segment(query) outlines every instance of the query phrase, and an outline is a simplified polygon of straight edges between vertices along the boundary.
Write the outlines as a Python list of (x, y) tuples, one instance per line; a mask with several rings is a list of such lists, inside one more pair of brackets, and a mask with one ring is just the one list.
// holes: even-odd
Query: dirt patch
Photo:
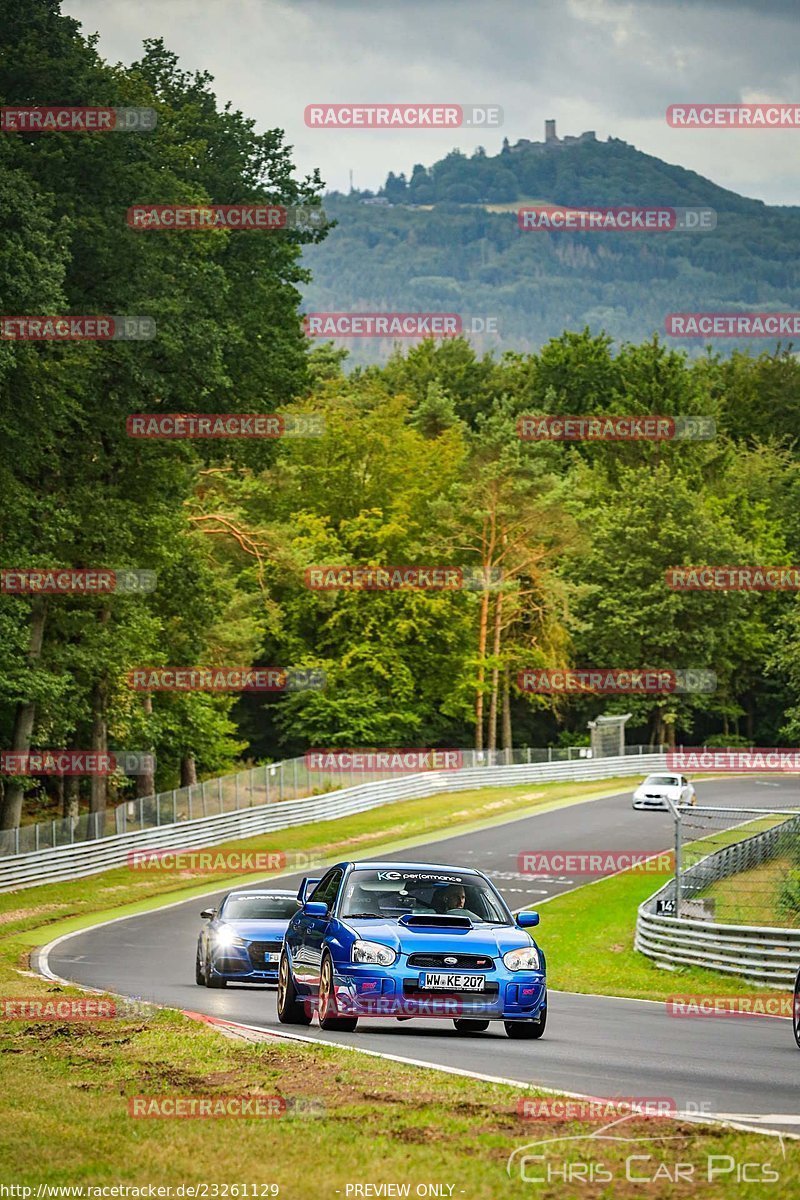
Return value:
[(148, 1029), (145, 1025), (132, 1026), (126, 1025), (119, 1029), (114, 1029), (111, 1022), (104, 1022), (102, 1029), (91, 1022), (59, 1022), (42, 1021), (28, 1023), (20, 1028), (6, 1031), (6, 1044), (3, 1048), (3, 1053), (17, 1053), (38, 1055), (42, 1046), (60, 1042), (66, 1054), (71, 1056), (74, 1063), (106, 1062), (113, 1051), (132, 1042), (136, 1035)]
[(378, 840), (382, 842), (387, 839), (407, 832), (407, 826), (402, 825), (369, 832), (332, 843), (326, 846), (314, 848), (308, 852), (312, 858), (316, 852), (330, 856), (331, 851), (337, 851), (348, 846), (371, 842)]
[(431, 1144), (452, 1138), (452, 1133), (439, 1127), (429, 1126), (427, 1127), (408, 1127), (403, 1129), (392, 1131), (391, 1135), (394, 1140), (409, 1144)]
[(42, 905), (35, 907), (10, 910), (4, 913), (0, 913), (0, 926), (27, 919), (31, 917), (36, 917), (46, 914), (56, 912), (63, 913), (69, 911), (70, 906), (65, 904), (54, 903), (52, 904)]

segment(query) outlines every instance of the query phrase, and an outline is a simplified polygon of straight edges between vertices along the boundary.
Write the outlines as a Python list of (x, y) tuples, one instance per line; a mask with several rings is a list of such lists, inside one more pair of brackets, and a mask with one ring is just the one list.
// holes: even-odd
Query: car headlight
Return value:
[(351, 954), (351, 961), (355, 963), (389, 966), (395, 962), (397, 955), (393, 949), (382, 944), (364, 940), (356, 940), (353, 944)]
[(214, 936), (214, 942), (216, 947), (225, 948), (236, 946), (243, 947), (247, 945), (246, 941), (239, 937), (233, 930), (228, 927), (223, 926), (216, 930)]
[(503, 963), (510, 971), (531, 970), (540, 970), (540, 960), (537, 948), (533, 946), (527, 946), (507, 952), (503, 957)]

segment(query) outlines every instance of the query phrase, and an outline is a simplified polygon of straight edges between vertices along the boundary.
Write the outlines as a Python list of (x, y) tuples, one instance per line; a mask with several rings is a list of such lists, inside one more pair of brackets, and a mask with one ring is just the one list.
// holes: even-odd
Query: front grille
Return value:
[(254, 967), (261, 969), (265, 967), (277, 970), (277, 964), (273, 963), (265, 963), (265, 954), (280, 952), (282, 948), (282, 941), (278, 940), (271, 941), (258, 941), (250, 943), (248, 950), (251, 961)]
[(249, 972), (250, 968), (246, 961), (242, 959), (221, 957), (215, 956), (214, 960), (214, 964), (218, 972), (222, 974), (245, 974)]
[[(464, 954), (451, 954), (417, 953), (409, 956), (408, 961), (409, 967), (417, 967), (429, 969), (435, 969), (439, 968), (449, 971), (465, 968), (474, 969), (491, 969), (493, 965), (493, 959), (486, 955)], [(446, 962), (445, 959), (451, 960), (455, 958), (455, 962), (450, 961)]]

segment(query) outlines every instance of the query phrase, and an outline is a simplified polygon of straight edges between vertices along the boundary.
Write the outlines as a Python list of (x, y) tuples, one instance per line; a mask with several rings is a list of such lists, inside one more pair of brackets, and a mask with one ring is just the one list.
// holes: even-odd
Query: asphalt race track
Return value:
[[(458, 1036), (449, 1021), (361, 1020), (355, 1033), (323, 1032), (314, 1024), (296, 1034), (488, 1075), (596, 1096), (653, 1096), (674, 1098), (679, 1108), (719, 1115), (766, 1128), (800, 1132), (800, 1059), (788, 1020), (774, 1018), (676, 1019), (659, 1003), (551, 991), (546, 1035), (539, 1042), (510, 1041), (498, 1023), (482, 1034)], [(226, 990), (209, 990), (194, 985), (194, 959), (200, 909), (213, 902), (211, 895), (69, 936), (48, 953), (49, 970), (61, 978), (162, 1004), (237, 1021), (269, 1031), (295, 1032), (277, 1023), (275, 993), (271, 988), (229, 984)], [(521, 850), (666, 849), (672, 845), (672, 818), (666, 813), (632, 811), (628, 792), (386, 855), (394, 859), (475, 866), (489, 873), (514, 910), (589, 881), (563, 875), (534, 880), (517, 874), (517, 856)], [(800, 803), (800, 784), (789, 778), (708, 781), (697, 785), (698, 803), (749, 807), (790, 806)], [(547, 904), (536, 936), (547, 952)], [(291, 886), (300, 876), (285, 876), (281, 886)], [(725, 995), (725, 978), (721, 976), (717, 992)]]

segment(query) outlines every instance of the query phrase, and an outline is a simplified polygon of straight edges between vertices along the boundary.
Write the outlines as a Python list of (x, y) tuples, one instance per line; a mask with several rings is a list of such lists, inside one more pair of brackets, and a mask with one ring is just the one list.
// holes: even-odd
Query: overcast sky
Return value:
[[(63, 0), (63, 11), (83, 22), (84, 33), (99, 32), (99, 49), (108, 60), (128, 63), (140, 55), (142, 39), (160, 35), (188, 69), (206, 69), (215, 77), (216, 94), (256, 120), (258, 128), (283, 127), (301, 174), (318, 165), (328, 188), (347, 190), (351, 168), (356, 188), (378, 188), (389, 170), (409, 172), (416, 161), (428, 165), (455, 146), (469, 153), (479, 143), (496, 154), (503, 137), (542, 139), (544, 118), (555, 117), (560, 135), (595, 129), (599, 138), (620, 137), (648, 153), (699, 172), (740, 193), (777, 204), (800, 204), (800, 130), (677, 130), (665, 125), (665, 107), (683, 101), (800, 101), (800, 0), (488, 0), (193, 0)], [(483, 134), (469, 130), (312, 130), (304, 125), (304, 106), (315, 102), (388, 101), (498, 104), (504, 111), (504, 127)]]

